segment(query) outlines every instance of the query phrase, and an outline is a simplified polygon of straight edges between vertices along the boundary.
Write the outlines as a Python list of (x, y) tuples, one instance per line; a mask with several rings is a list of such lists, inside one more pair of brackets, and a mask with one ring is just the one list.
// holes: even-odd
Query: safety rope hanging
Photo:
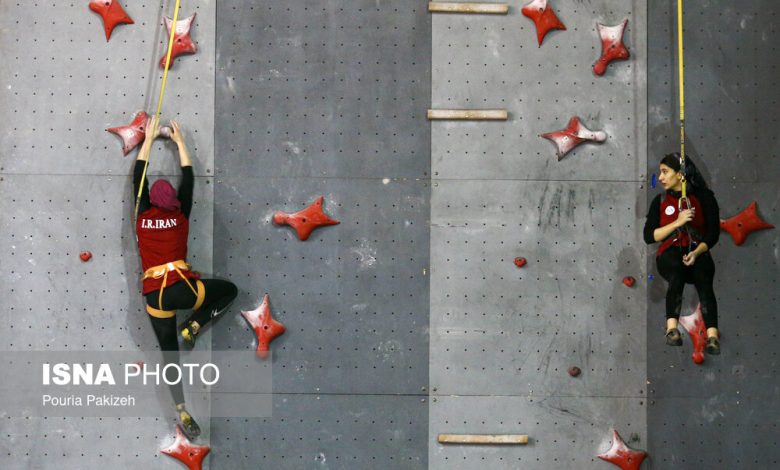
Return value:
[[(685, 146), (684, 105), (684, 56), (683, 33), (683, 0), (678, 0), (678, 59), (679, 81), (680, 131), (680, 171), (682, 176), (681, 181), (681, 196), (678, 201), (678, 211), (688, 210), (692, 208), (689, 200), (687, 197), (687, 184), (686, 169)], [(686, 223), (682, 228), (677, 228), (677, 236), (681, 239), (683, 231), (687, 235), (689, 242), (687, 248), (687, 254), (692, 251), (693, 240), (689, 227)]]
[[(161, 111), (168, 73), (170, 65), (173, 46), (174, 37), (176, 30), (177, 19), (180, 6), (180, 0), (176, 0), (173, 18), (171, 28), (167, 51), (163, 78), (156, 111), (155, 116), (159, 119)], [(134, 218), (137, 219), (140, 204), (140, 200), (144, 186), (147, 171), (150, 159), (148, 157), (145, 163), (135, 203)]]
[(683, 0), (678, 0), (678, 50), (679, 88), (680, 128), (680, 160), (682, 179), (682, 194), (678, 204), (681, 210), (683, 202), (687, 203), (687, 183), (685, 169), (685, 137), (684, 114), (684, 57), (683, 34)]

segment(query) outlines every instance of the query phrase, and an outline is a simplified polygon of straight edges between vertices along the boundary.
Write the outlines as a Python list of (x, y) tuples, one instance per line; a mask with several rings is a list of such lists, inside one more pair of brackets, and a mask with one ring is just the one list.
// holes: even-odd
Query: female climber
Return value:
[(718, 202), (691, 160), (686, 157), (685, 177), (688, 183), (687, 197), (688, 203), (680, 207), (683, 174), (681, 170), (680, 153), (667, 154), (661, 161), (658, 179), (666, 191), (653, 199), (648, 212), (644, 229), (644, 239), (647, 244), (662, 242), (656, 253), (657, 270), (668, 283), (666, 298), (666, 344), (678, 347), (683, 343), (678, 327), (683, 291), (686, 282), (693, 283), (697, 291), (707, 332), (706, 353), (720, 354), (717, 307), (713, 284), (715, 268), (710, 251), (717, 242), (720, 234)]
[[(191, 270), (186, 262), (189, 220), (192, 204), (194, 179), (192, 165), (180, 127), (176, 121), (171, 121), (170, 139), (177, 145), (183, 175), (178, 190), (174, 189), (170, 182), (161, 178), (154, 182), (150, 191), (145, 177), (140, 198), (136, 223), (136, 232), (143, 271), (143, 291), (150, 320), (166, 363), (179, 363), (179, 348), (175, 312), (180, 309), (192, 309), (193, 313), (179, 331), (185, 343), (192, 348), (199, 332), (212, 318), (222, 313), (237, 296), (237, 288), (232, 282), (214, 279), (201, 279), (199, 274)], [(145, 139), (135, 163), (134, 176), (134, 198), (138, 193), (145, 167), (153, 143), (160, 133), (158, 116), (154, 116), (147, 126)], [(170, 386), (182, 429), (189, 438), (193, 439), (199, 435), (201, 429), (186, 409), (181, 382)]]

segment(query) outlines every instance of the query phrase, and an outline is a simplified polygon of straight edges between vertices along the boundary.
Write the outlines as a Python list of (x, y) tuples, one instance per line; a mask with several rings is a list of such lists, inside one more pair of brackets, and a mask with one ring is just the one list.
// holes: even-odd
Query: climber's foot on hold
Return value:
[(185, 343), (188, 347), (193, 348), (195, 344), (196, 337), (199, 330), (199, 326), (197, 322), (191, 321), (181, 330), (181, 335)]
[(713, 355), (720, 355), (720, 347), (719, 340), (716, 336), (712, 336), (707, 339), (706, 347), (705, 345), (705, 350), (708, 354)]
[(184, 406), (184, 403), (176, 406), (177, 411), (179, 416), (179, 421), (182, 431), (187, 437), (191, 441), (198, 437), (200, 435), (201, 431), (198, 425), (194, 419), (189, 413)]
[(666, 333), (666, 344), (672, 346), (682, 346), (682, 338), (680, 333), (677, 328), (672, 328), (674, 329), (669, 329)]

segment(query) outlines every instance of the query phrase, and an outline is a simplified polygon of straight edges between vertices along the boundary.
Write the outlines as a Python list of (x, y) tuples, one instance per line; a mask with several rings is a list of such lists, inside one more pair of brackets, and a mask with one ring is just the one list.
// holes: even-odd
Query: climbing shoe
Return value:
[(707, 339), (705, 350), (708, 354), (713, 355), (720, 355), (720, 347), (719, 340), (716, 336), (712, 336)]
[(672, 346), (682, 346), (682, 338), (678, 328), (674, 328), (667, 331), (665, 338), (666, 338), (666, 344)]
[(181, 406), (177, 406), (177, 411), (179, 415), (179, 421), (182, 431), (187, 437), (191, 441), (198, 437), (200, 435), (201, 431), (198, 425), (194, 419), (184, 407), (183, 405)]
[(195, 344), (196, 337), (199, 330), (198, 324), (195, 322), (188, 322), (186, 326), (181, 330), (181, 335), (185, 343), (188, 347), (193, 348)]

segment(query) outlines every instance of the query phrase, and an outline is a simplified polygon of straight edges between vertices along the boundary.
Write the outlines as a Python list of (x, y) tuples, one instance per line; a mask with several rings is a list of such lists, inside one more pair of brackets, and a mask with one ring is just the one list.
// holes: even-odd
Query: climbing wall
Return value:
[[(255, 309), (268, 293), (272, 312), (288, 331), (273, 342), (271, 416), (203, 419), (200, 443), (212, 446), (204, 468), (485, 469), (613, 468), (596, 457), (610, 447), (613, 428), (631, 446), (651, 453), (643, 468), (777, 468), (776, 328), (778, 231), (754, 232), (740, 248), (725, 233), (714, 252), (724, 354), (694, 366), (689, 341), (676, 350), (662, 344), (664, 287), (640, 235), (648, 201), (659, 191), (650, 182), (660, 156), (677, 148), (675, 1), (550, 0), (566, 31), (552, 31), (539, 47), (534, 23), (519, 12), (523, 2), (511, 2), (508, 15), (430, 14), (423, 1), (223, 2), (184, 1), (181, 18), (197, 13), (193, 35), (200, 52), (178, 58), (170, 76), (163, 114), (182, 123), (197, 172), (189, 259), (203, 274), (232, 279), (240, 290), (234, 306), (205, 331), (199, 349), (253, 351), (258, 343), (239, 311)], [(106, 43), (101, 19), (82, 2), (0, 2), (0, 149), (0, 265), (2, 269), (0, 351), (142, 351), (158, 349), (139, 296), (140, 269), (132, 225), (131, 171), (136, 152), (122, 158), (120, 139), (104, 129), (128, 124), (139, 110), (154, 111), (162, 77), (157, 64), (164, 48), (163, 12), (171, 12), (173, 2), (122, 2), (136, 24), (118, 26)], [(761, 217), (778, 225), (778, 146), (772, 132), (777, 104), (777, 6), (770, 0), (759, 0), (737, 8), (709, 2), (686, 2), (687, 146), (719, 197), (722, 218), (735, 215), (756, 200)], [(40, 418), (3, 406), (0, 416), (0, 469), (184, 468), (158, 451), (172, 442), (174, 421), (167, 393), (147, 418)], [(322, 195), (326, 212), (341, 224), (317, 229), (306, 242), (271, 221), (275, 211), (300, 211)], [(626, 19), (631, 60), (612, 64), (602, 78), (592, 74), (601, 47), (595, 23), (615, 25)], [(553, 144), (539, 135), (563, 129), (572, 116), (609, 136), (603, 144), (583, 144), (558, 161)], [(439, 433), (529, 434), (529, 444), (515, 447), (441, 445)], [(510, 118), (499, 122), (428, 122), (425, 109), (507, 109)], [(160, 141), (153, 151), (150, 178), (179, 175), (172, 145)], [(693, 312), (697, 299), (689, 287), (683, 308)], [(0, 393), (17, 383), (4, 380)]]
[[(162, 12), (173, 12), (172, 2), (123, 2), (136, 24), (117, 26), (107, 43), (101, 18), (89, 10), (87, 2), (54, 1), (43, 4), (5, 1), (0, 3), (0, 109), (5, 117), (0, 125), (0, 226), (2, 281), (0, 304), (4, 324), (0, 332), (0, 349), (7, 351), (150, 351), (158, 348), (140, 297), (140, 268), (132, 218), (134, 203), (131, 174), (136, 152), (123, 158), (120, 139), (104, 129), (129, 124), (138, 110), (155, 111), (161, 75), (157, 65), (164, 48)], [(0, 426), (0, 468), (7, 469), (80, 468), (177, 468), (181, 465), (158, 452), (172, 442), (174, 427), (171, 398), (166, 394), (156, 413), (160, 418), (30, 418), (25, 411), (4, 409)], [(196, 177), (189, 260), (205, 273), (210, 272), (212, 259), (214, 48), (214, 3), (190, 1), (180, 15), (198, 14), (192, 36), (200, 48), (198, 55), (179, 58), (170, 73), (163, 119), (177, 118), (183, 127), (195, 166)], [(179, 175), (172, 147), (162, 142), (153, 149), (149, 177)], [(85, 263), (78, 258), (81, 251), (91, 251), (92, 259)]]
[[(432, 108), (507, 108), (510, 118), (504, 122), (435, 122), (432, 127), (431, 271), (431, 392), (429, 447), (430, 469), (495, 469), (606, 468), (596, 455), (608, 449), (614, 428), (634, 447), (646, 447), (645, 323), (644, 254), (640, 233), (644, 208), (645, 134), (645, 19), (644, 2), (604, 1), (588, 2), (550, 2), (568, 30), (551, 32), (539, 48), (534, 25), (513, 2), (507, 15), (434, 15), (433, 20)], [(590, 70), (602, 51), (595, 23), (614, 25), (629, 18), (625, 41), (632, 54), (630, 62), (615, 62), (601, 78)], [(606, 143), (582, 145), (558, 162), (553, 144), (538, 134), (560, 130), (577, 114), (589, 128), (607, 132)], [(497, 434), (529, 434), (529, 445), (509, 447), (441, 445), (435, 440), (438, 433)], [(636, 277), (640, 284), (631, 289), (621, 282), (626, 275)], [(566, 371), (576, 365), (583, 373), (574, 379)], [(521, 269), (513, 263), (517, 256), (528, 260)]]
[[(241, 291), (233, 309), (212, 327), (214, 349), (254, 349), (253, 336), (238, 311), (253, 309), (267, 293), (273, 314), (288, 330), (273, 343), (274, 391), (272, 417), (251, 419), (212, 419), (212, 465), (216, 468), (386, 468), (427, 469), (428, 401), (428, 297), (430, 131), (424, 113), (430, 97), (430, 19), (420, 2), (331, 1), (219, 3), (217, 18), (216, 175), (214, 225), (214, 264), (217, 274), (232, 278)], [(289, 228), (272, 224), (274, 211), (296, 212), (323, 196), (324, 211), (341, 224), (317, 229), (305, 243)]]
[[(719, 310), (722, 356), (708, 357), (701, 367), (691, 362), (691, 346), (686, 335), (683, 348), (666, 348), (662, 342), (665, 285), (651, 261), (648, 271), (657, 278), (649, 284), (648, 323), (648, 416), (649, 450), (653, 456), (650, 468), (776, 468), (780, 459), (776, 424), (779, 420), (777, 379), (777, 285), (780, 278), (777, 256), (780, 235), (776, 229), (752, 233), (742, 246), (737, 246), (725, 231), (712, 251), (716, 266), (715, 287)], [(756, 200), (760, 216), (777, 226), (780, 216), (777, 182), (780, 177), (780, 150), (773, 130), (778, 120), (775, 112), (780, 96), (777, 89), (777, 72), (780, 62), (776, 44), (780, 38), (777, 19), (780, 14), (776, 2), (765, 0), (729, 5), (712, 2), (685, 2), (686, 128), (686, 148), (704, 174), (719, 202), (721, 219), (734, 216)], [(658, 162), (664, 154), (679, 149), (676, 52), (676, 3), (668, 0), (649, 2), (649, 55), (648, 173), (657, 173)], [(698, 299), (692, 285), (685, 290), (683, 314), (693, 313)], [(660, 187), (648, 189), (648, 199), (660, 191)]]

